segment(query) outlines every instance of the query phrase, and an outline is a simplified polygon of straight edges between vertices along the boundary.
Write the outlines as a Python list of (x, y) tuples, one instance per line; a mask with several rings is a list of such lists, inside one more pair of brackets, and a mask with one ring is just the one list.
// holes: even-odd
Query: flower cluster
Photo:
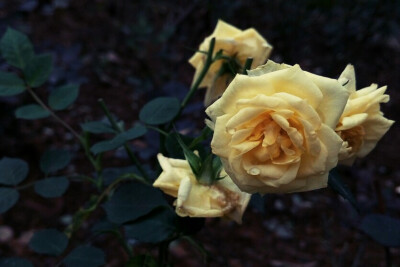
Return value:
[[(372, 150), (394, 122), (385, 118), (380, 110), (380, 103), (389, 102), (389, 96), (385, 94), (386, 87), (378, 88), (376, 84), (356, 91), (354, 67), (349, 64), (337, 80), (306, 72), (298, 65), (279, 64), (269, 60), (266, 64), (262, 65), (268, 57), (272, 48), (264, 38), (254, 29), (242, 31), (220, 20), (213, 34), (205, 39), (198, 51), (189, 61), (196, 69), (194, 81), (199, 80), (199, 74), (205, 66), (206, 52), (209, 48), (211, 40), (215, 37), (215, 48), (212, 52), (223, 56), (217, 57), (200, 83), (200, 87), (207, 87), (205, 99), (206, 113), (210, 119), (205, 122), (214, 132), (211, 143), (212, 153), (221, 159), (224, 170), (225, 177), (210, 185), (203, 185), (197, 181), (187, 161), (158, 156), (163, 172), (154, 184), (168, 194), (175, 197), (176, 212), (181, 216), (204, 217), (216, 217), (225, 216), (240, 222), (251, 193), (286, 193), (307, 191), (326, 187), (329, 173), (339, 163), (352, 164), (357, 157), (364, 157)], [(253, 64), (256, 68), (243, 73), (243, 65), (248, 57), (254, 58)], [(224, 66), (234, 61), (239, 66), (234, 74), (226, 72)]]

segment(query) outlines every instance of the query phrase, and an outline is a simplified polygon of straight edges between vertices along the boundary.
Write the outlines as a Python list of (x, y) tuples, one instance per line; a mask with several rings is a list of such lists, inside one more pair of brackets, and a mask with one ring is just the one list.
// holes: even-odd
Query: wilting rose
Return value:
[(283, 193), (305, 191), (326, 187), (329, 170), (337, 165), (339, 151), (342, 145), (342, 141), (334, 130), (348, 98), (348, 93), (337, 80), (316, 75), (303, 71), (298, 65), (290, 66), (269, 61), (267, 64), (249, 72), (249, 76), (243, 75), (237, 75), (220, 99), (210, 106), (206, 111), (211, 120), (208, 124), (215, 129), (211, 144), (213, 153), (219, 156), (227, 173), (242, 191), (253, 193)]
[(225, 177), (209, 186), (198, 183), (187, 161), (185, 160), (168, 158), (163, 156), (162, 154), (158, 154), (158, 159), (163, 171), (154, 183), (153, 186), (161, 189), (164, 193), (177, 198), (174, 204), (176, 207), (176, 211), (179, 216), (202, 217), (220, 217), (225, 216), (241, 224), (242, 216), (250, 199), (250, 194), (242, 192), (239, 189), (226, 174), (223, 170), (220, 177)]
[(354, 67), (352, 65), (348, 65), (339, 78), (339, 82), (343, 84), (350, 94), (348, 101), (337, 125), (336, 131), (344, 141), (342, 149), (339, 155), (340, 163), (351, 165), (357, 157), (364, 157), (375, 147), (377, 143), (388, 130), (394, 121), (386, 119), (380, 109), (380, 103), (386, 103), (390, 100), (389, 95), (384, 94), (386, 90), (386, 86), (378, 88), (377, 84), (373, 84), (360, 90), (356, 90), (356, 83)]
[[(255, 29), (251, 28), (243, 31), (231, 25), (219, 20), (213, 33), (203, 41), (199, 48), (200, 51), (208, 51), (210, 42), (214, 36), (216, 41), (215, 40), (214, 54), (223, 49), (223, 55), (235, 57), (238, 63), (243, 66), (247, 58), (251, 57), (253, 60), (252, 66), (258, 66), (264, 63), (267, 59), (272, 49), (272, 47)], [(220, 70), (224, 60), (220, 59), (213, 63), (199, 87), (207, 87), (207, 90), (204, 103), (207, 107), (224, 92), (228, 84), (232, 80), (233, 76), (229, 74), (217, 75)], [(196, 70), (193, 81), (197, 79), (206, 61), (206, 56), (204, 53), (196, 52), (189, 60), (189, 62)]]

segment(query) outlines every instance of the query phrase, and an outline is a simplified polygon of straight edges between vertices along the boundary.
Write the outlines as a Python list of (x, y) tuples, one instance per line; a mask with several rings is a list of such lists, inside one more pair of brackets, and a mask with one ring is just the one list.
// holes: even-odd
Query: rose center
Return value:
[(254, 118), (240, 128), (252, 130), (243, 143), (249, 142), (255, 145), (251, 150), (246, 152), (247, 156), (251, 157), (252, 164), (258, 164), (270, 161), (276, 164), (286, 164), (290, 162), (298, 161), (303, 150), (303, 143), (304, 137), (302, 125), (297, 120), (294, 116), (289, 116), (283, 113), (269, 111), (261, 114)]

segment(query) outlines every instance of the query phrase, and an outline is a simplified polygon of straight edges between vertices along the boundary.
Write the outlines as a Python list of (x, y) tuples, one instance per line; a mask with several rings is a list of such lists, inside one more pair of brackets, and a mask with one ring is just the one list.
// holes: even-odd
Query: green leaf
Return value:
[(67, 236), (63, 233), (55, 229), (46, 229), (35, 232), (29, 243), (30, 248), (37, 253), (41, 254), (45, 254), (57, 256), (61, 254), (66, 248), (68, 244), (68, 240)]
[(213, 133), (213, 132), (207, 125), (202, 131), (200, 135), (193, 140), (188, 147), (192, 149), (197, 145), (201, 143), (203, 141), (211, 137)]
[(34, 189), (36, 193), (45, 198), (54, 198), (62, 196), (65, 193), (69, 186), (69, 181), (66, 177), (62, 176), (63, 177), (53, 177), (40, 180), (35, 183)]
[(36, 104), (31, 104), (20, 107), (15, 112), (15, 114), (16, 118), (23, 119), (31, 120), (43, 118), (50, 116), (50, 112), (46, 110), (40, 106)]
[(168, 206), (160, 191), (150, 186), (131, 182), (132, 183), (127, 183), (117, 189), (110, 199), (104, 205), (105, 210), (109, 221), (114, 223), (121, 224), (131, 221), (133, 221), (149, 213), (159, 206)]
[(19, 198), (19, 192), (16, 190), (12, 188), (8, 188), (0, 187), (0, 214), (4, 213), (7, 211), (16, 204)]
[(96, 134), (109, 133), (116, 133), (116, 131), (108, 124), (101, 121), (92, 121), (90, 122), (82, 123), (81, 126), (82, 130), (87, 132)]
[(102, 173), (102, 177), (104, 185), (107, 186), (109, 185), (121, 176), (127, 174), (134, 173), (140, 175), (141, 175), (136, 166), (132, 165), (132, 166), (121, 167), (115, 168), (107, 168), (103, 169)]
[(45, 151), (45, 152), (42, 156), (40, 162), (40, 166), (41, 170), (45, 173), (52, 173), (61, 169), (62, 169), (68, 165), (71, 160), (71, 155), (68, 151), (56, 149), (53, 150), (52, 149)]
[(348, 187), (339, 177), (339, 176), (334, 169), (329, 173), (328, 182), (328, 186), (344, 198), (348, 200), (353, 207), (359, 212), (360, 211), (357, 203), (353, 195)]
[(22, 33), (11, 28), (8, 28), (6, 32), (0, 41), (0, 49), (1, 53), (6, 60), (8, 64), (18, 68), (23, 69), (27, 66), (28, 63), (34, 55), (33, 45), (32, 44), (26, 35)]
[(92, 229), (91, 227), (91, 232), (94, 233), (103, 232), (107, 232), (116, 230), (118, 227), (118, 225), (110, 222), (106, 220), (102, 220), (104, 221), (100, 221), (93, 225)]
[(400, 220), (385, 215), (379, 214), (368, 214), (363, 218), (361, 222), (360, 229), (374, 240), (384, 246), (391, 247), (400, 247)]
[(90, 149), (92, 153), (97, 154), (112, 150), (116, 149), (122, 146), (123, 146), (126, 141), (122, 136), (118, 135), (113, 138), (114, 139), (99, 142), (92, 146)]
[(49, 98), (48, 103), (51, 108), (55, 110), (61, 110), (65, 109), (69, 106), (77, 99), (79, 92), (79, 85), (73, 84), (69, 84), (67, 85), (61, 86), (54, 89), (50, 94)]
[(40, 54), (42, 55), (35, 56), (30, 60), (24, 72), (25, 77), (28, 84), (29, 85), (34, 88), (43, 85), (47, 80), (51, 73), (53, 66), (52, 55), (50, 54)]
[(140, 124), (138, 124), (128, 130), (122, 133), (121, 134), (126, 141), (132, 140), (142, 136), (147, 133), (147, 128)]
[(200, 171), (196, 177), (199, 183), (206, 185), (211, 185), (214, 181), (215, 180), (216, 180), (220, 177), (216, 177), (213, 168), (213, 160), (212, 155), (214, 154), (209, 154), (201, 165)]
[(162, 208), (156, 210), (145, 216), (135, 221), (131, 224), (125, 225), (125, 233), (127, 238), (135, 239), (143, 242), (154, 243), (158, 243), (163, 241), (169, 238), (176, 230), (175, 224), (175, 220), (176, 214), (169, 208)]
[(105, 264), (105, 255), (103, 251), (95, 247), (89, 246), (79, 246), (74, 249), (63, 261), (64, 264), (68, 267), (97, 267)]
[(13, 257), (11, 258), (6, 258), (0, 259), (0, 266), (3, 267), (33, 267), (32, 263), (25, 259)]
[(125, 267), (157, 267), (158, 265), (157, 260), (153, 257), (151, 255), (143, 254), (141, 255), (137, 255), (135, 256), (125, 264)]
[(196, 176), (200, 173), (201, 165), (201, 161), (200, 157), (196, 155), (193, 151), (188, 148), (179, 135), (178, 133), (176, 136), (176, 137), (179, 144), (183, 150), (184, 155), (190, 166), (193, 172)]
[[(165, 147), (167, 151), (169, 156), (173, 158), (184, 159), (185, 157), (182, 149), (177, 139), (177, 137), (178, 133), (173, 132), (169, 134), (168, 135), (165, 142)], [(186, 144), (190, 144), (193, 140), (193, 138), (186, 136), (180, 136), (184, 143)]]
[(16, 74), (13, 73), (3, 72), (0, 71), (0, 96), (10, 96), (19, 94), (23, 92), (26, 88), (23, 80), (19, 78)]
[(0, 184), (11, 185), (17, 185), (21, 182), (26, 178), (29, 171), (29, 167), (27, 163), (23, 160), (18, 158), (11, 158), (5, 157), (0, 160)]
[(215, 156), (212, 163), (213, 173), (214, 171), (214, 177), (219, 177), (221, 172), (223, 168), (223, 166), (221, 160), (218, 156)]
[(160, 97), (155, 99), (154, 99), (146, 104), (141, 110), (139, 114), (139, 117), (141, 121), (147, 124), (153, 125), (157, 125), (166, 123), (171, 121), (178, 113), (180, 109), (180, 103), (177, 98), (169, 97)]
[(146, 128), (141, 125), (136, 125), (136, 126), (130, 129), (115, 136), (113, 139), (99, 142), (92, 146), (90, 150), (93, 152), (91, 153), (97, 154), (111, 150), (115, 149), (122, 146), (128, 141), (139, 137), (145, 134), (147, 130)]

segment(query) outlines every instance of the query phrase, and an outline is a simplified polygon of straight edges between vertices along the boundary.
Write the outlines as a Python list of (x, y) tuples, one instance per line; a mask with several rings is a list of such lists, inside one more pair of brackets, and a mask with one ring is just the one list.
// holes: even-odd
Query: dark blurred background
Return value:
[[(334, 0), (264, 0), (241, 1), (223, 0), (216, 1), (96, 0), (0, 0), (0, 36), (9, 26), (29, 35), (37, 52), (49, 52), (53, 54), (55, 68), (47, 85), (37, 91), (43, 97), (55, 86), (69, 82), (81, 84), (80, 97), (71, 110), (60, 112), (60, 116), (78, 130), (81, 122), (102, 118), (103, 114), (96, 100), (102, 97), (116, 116), (131, 125), (137, 120), (140, 107), (154, 96), (167, 95), (183, 97), (189, 88), (194, 71), (187, 61), (204, 38), (211, 34), (219, 18), (242, 29), (254, 27), (274, 46), (271, 60), (299, 65), (305, 70), (336, 79), (348, 63), (355, 65), (358, 89), (372, 84), (387, 85), (391, 101), (381, 107), (387, 118), (399, 121), (400, 95), (400, 2), (393, 0), (366, 0), (362, 1)], [(357, 230), (358, 217), (347, 202), (327, 188), (313, 192), (285, 195), (270, 195), (254, 198), (240, 225), (217, 219), (207, 220), (206, 227), (196, 235), (213, 256), (210, 266), (384, 266), (385, 254), (383, 248), (370, 240)], [(68, 172), (91, 173), (91, 169), (72, 136), (50, 119), (32, 121), (16, 120), (13, 114), (16, 107), (32, 102), (28, 94), (0, 99), (0, 156), (21, 157), (29, 162), (31, 182), (42, 177), (38, 169), (38, 159), (47, 147), (62, 147), (75, 151), (75, 159)], [(399, 219), (400, 211), (399, 123), (395, 123), (373, 152), (364, 159), (359, 159), (353, 167), (341, 167), (339, 171), (364, 210), (389, 214)], [(69, 189), (66, 197), (57, 199), (51, 203), (36, 196), (27, 188), (17, 206), (0, 217), (0, 256), (19, 256), (31, 259), (38, 266), (51, 266), (54, 261), (35, 255), (26, 247), (33, 230), (48, 227), (62, 227), (64, 218), (76, 211), (86, 200), (90, 189), (76, 185)], [(204, 90), (200, 90), (177, 127), (182, 131), (202, 128), (205, 114), (202, 105)], [(174, 242), (171, 248), (171, 260), (174, 266), (203, 266), (201, 255), (185, 242)], [(140, 153), (141, 161), (147, 164), (157, 149), (153, 144), (157, 136), (149, 134), (145, 138), (132, 144)], [(125, 255), (113, 245), (112, 240), (106, 239), (97, 245), (106, 249), (108, 266), (120, 266)], [(124, 156), (117, 152), (109, 155), (108, 166), (125, 166), (127, 161)], [(392, 249), (393, 263), (400, 266), (400, 249)], [(152, 246), (137, 244), (135, 250), (155, 252)], [(9, 70), (4, 60), (0, 60), (0, 70)]]

